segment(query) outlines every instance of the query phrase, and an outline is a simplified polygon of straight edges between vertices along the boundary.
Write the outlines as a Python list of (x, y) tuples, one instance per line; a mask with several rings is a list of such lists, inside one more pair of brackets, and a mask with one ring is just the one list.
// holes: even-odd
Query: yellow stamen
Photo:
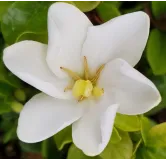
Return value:
[(99, 97), (103, 95), (104, 93), (104, 89), (102, 88), (103, 89), (96, 87), (94, 87), (92, 93), (93, 96), (95, 97)]
[(100, 66), (96, 72), (96, 74), (91, 80), (91, 81), (94, 85), (97, 81), (99, 77), (102, 70), (104, 69), (105, 65), (106, 64), (104, 64)]
[(70, 70), (66, 68), (62, 67), (59, 68), (61, 69), (67, 73), (73, 80), (77, 80), (81, 79), (77, 74)]
[(64, 89), (64, 93), (65, 92), (72, 89), (73, 87), (73, 85), (69, 85)]
[(89, 76), (89, 71), (87, 59), (84, 55), (84, 69), (85, 79), (88, 80)]
[(93, 88), (93, 87), (92, 83), (88, 80), (77, 80), (74, 85), (73, 90), (73, 96), (77, 98), (81, 97), (79, 96), (87, 97), (91, 96)]
[(80, 102), (84, 100), (86, 98), (84, 96), (80, 96), (80, 99), (79, 97), (78, 102)]
[(61, 67), (60, 68), (70, 76), (74, 81), (74, 86), (73, 83), (72, 83), (65, 88), (64, 91), (65, 92), (71, 89), (72, 89), (72, 93), (75, 98), (77, 98), (78, 102), (80, 102), (87, 98), (91, 96), (91, 95), (97, 98), (103, 95), (104, 93), (104, 89), (100, 88), (96, 86), (97, 82), (97, 81), (99, 78), (100, 74), (105, 66), (105, 64), (101, 65), (97, 70), (95, 76), (90, 80), (89, 70), (87, 58), (84, 55), (84, 75), (83, 79), (76, 73), (67, 68)]

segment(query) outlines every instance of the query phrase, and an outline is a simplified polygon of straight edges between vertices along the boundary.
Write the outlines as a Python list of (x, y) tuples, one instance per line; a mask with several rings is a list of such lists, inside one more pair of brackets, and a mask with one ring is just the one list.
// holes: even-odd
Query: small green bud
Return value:
[(15, 90), (14, 95), (18, 101), (23, 102), (26, 100), (26, 95), (24, 91), (25, 90), (20, 89), (16, 89), (18, 90)]
[(20, 113), (23, 107), (23, 104), (19, 103), (21, 102), (14, 101), (11, 103), (11, 107), (14, 112), (19, 113)]

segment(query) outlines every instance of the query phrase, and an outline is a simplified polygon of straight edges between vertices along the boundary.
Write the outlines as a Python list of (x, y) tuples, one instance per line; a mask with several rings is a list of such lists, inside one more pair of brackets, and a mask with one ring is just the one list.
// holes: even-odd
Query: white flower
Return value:
[[(3, 60), (8, 69), (21, 79), (33, 86), (42, 91), (42, 93), (36, 95), (26, 103), (19, 117), (17, 133), (20, 140), (30, 143), (41, 141), (55, 134), (72, 123), (72, 133), (73, 141), (77, 147), (81, 149), (86, 155), (94, 156), (100, 154), (104, 149), (108, 143), (112, 132), (116, 112), (129, 115), (135, 115), (144, 113), (148, 111), (158, 104), (161, 100), (160, 94), (152, 82), (132, 67), (136, 65), (140, 59), (148, 38), (149, 30), (149, 17), (143, 12), (137, 12), (120, 16), (106, 23), (99, 26), (93, 26), (86, 16), (75, 7), (66, 3), (55, 3), (50, 8), (48, 12), (48, 26), (49, 40), (48, 45), (32, 41), (23, 41), (8, 47), (4, 50), (4, 55)], [(75, 80), (73, 90), (63, 91), (71, 81), (71, 76)], [(92, 82), (92, 76), (96, 75), (96, 79)], [(87, 80), (79, 80), (82, 75)], [(98, 73), (95, 73), (98, 68)]]

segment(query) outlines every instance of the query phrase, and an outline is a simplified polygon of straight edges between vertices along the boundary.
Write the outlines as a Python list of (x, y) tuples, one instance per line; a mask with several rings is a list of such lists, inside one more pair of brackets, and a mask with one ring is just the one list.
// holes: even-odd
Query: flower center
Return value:
[(89, 69), (87, 61), (87, 59), (84, 55), (84, 75), (82, 79), (77, 73), (76, 73), (66, 68), (62, 67), (59, 67), (68, 74), (74, 81), (74, 85), (70, 85), (65, 88), (64, 91), (66, 92), (68, 90), (72, 89), (72, 93), (74, 97), (78, 99), (79, 102), (91, 96), (93, 96), (97, 98), (103, 95), (104, 93), (104, 89), (97, 86), (97, 81), (99, 78), (100, 74), (103, 69), (105, 65), (101, 65), (97, 70), (95, 75), (91, 78), (89, 74)]

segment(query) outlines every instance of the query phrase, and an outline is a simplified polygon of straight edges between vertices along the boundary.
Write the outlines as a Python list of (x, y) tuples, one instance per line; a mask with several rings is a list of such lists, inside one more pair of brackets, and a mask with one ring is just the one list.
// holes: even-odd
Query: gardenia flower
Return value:
[(52, 136), (66, 127), (72, 124), (72, 135), (74, 144), (87, 155), (94, 156), (100, 154), (104, 149), (108, 143), (112, 132), (115, 117), (117, 112), (122, 114), (131, 115), (135, 115), (144, 113), (148, 111), (158, 104), (161, 100), (160, 94), (152, 82), (132, 67), (137, 64), (140, 59), (148, 38), (149, 30), (149, 17), (143, 12), (136, 12), (120, 16), (98, 26), (93, 26), (86, 16), (78, 9), (70, 4), (60, 2), (54, 4), (49, 8), (48, 15), (48, 45), (33, 41), (25, 41), (19, 42), (8, 47), (4, 51), (3, 60), (8, 69), (21, 79), (41, 91), (26, 103), (20, 114), (17, 131), (19, 139), (25, 142), (30, 143), (38, 142)]

